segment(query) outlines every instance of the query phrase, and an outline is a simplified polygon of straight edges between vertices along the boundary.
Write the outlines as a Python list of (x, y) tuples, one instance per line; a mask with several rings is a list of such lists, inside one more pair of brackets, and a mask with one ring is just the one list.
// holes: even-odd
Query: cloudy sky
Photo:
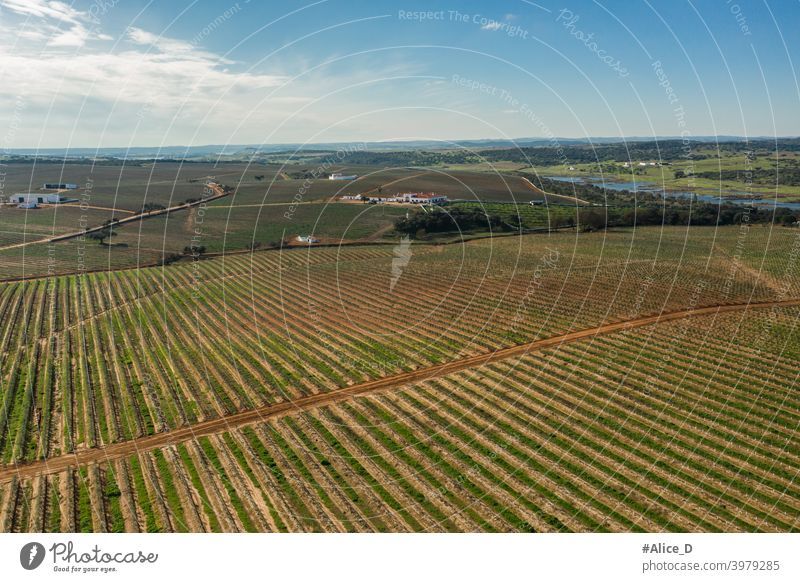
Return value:
[(800, 135), (799, 38), (800, 2), (743, 0), (609, 1), (533, 2), (525, 0), (441, 2), (253, 1), (0, 0), (0, 149), (282, 143), (371, 140), (680, 135)]

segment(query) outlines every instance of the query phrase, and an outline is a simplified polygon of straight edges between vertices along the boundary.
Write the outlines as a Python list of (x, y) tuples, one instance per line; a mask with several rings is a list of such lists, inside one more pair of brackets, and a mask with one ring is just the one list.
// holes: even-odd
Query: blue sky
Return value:
[(648, 1), (369, 2), (321, 1), (312, 2), (95, 0), (91, 1), (0, 0), (0, 147), (87, 147), (310, 142), (374, 140), (683, 135), (800, 135), (800, 90), (798, 86), (800, 2), (744, 0)]

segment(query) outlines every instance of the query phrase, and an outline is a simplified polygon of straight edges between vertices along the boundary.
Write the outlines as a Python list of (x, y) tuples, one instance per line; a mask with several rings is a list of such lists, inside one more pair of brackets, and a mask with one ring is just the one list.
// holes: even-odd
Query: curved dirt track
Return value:
[(769, 302), (722, 305), (670, 312), (613, 323), (509, 347), (489, 353), (464, 358), (355, 385), (241, 412), (169, 431), (89, 449), (82, 449), (74, 453), (18, 465), (10, 465), (0, 468), (0, 483), (10, 481), (13, 477), (26, 478), (40, 475), (57, 473), (66, 469), (92, 463), (122, 459), (137, 453), (188, 441), (194, 438), (210, 435), (247, 425), (345, 400), (356, 396), (427, 380), (474, 367), (587, 338), (685, 318), (764, 308), (800, 306), (800, 298)]
[(591, 202), (584, 200), (575, 196), (572, 197), (559, 194), (549, 193), (539, 188), (535, 185), (527, 178), (523, 176), (522, 179), (530, 189), (539, 194), (546, 197), (552, 197), (564, 199), (570, 202), (575, 203), (575, 202), (591, 206), (593, 204)]

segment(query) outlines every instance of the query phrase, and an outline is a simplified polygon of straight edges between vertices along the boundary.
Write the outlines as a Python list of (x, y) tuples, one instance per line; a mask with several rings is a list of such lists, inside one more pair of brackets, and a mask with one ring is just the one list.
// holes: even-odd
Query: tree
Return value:
[(166, 266), (175, 262), (181, 259), (181, 255), (176, 253), (172, 253), (163, 255), (158, 264), (162, 266)]
[(142, 210), (143, 213), (156, 211), (157, 210), (162, 210), (166, 207), (161, 204), (152, 202), (148, 202), (143, 205)]
[(205, 246), (189, 245), (191, 246), (185, 246), (183, 250), (183, 255), (188, 255), (199, 256), (204, 254), (207, 250)]
[(87, 235), (89, 239), (98, 240), (100, 245), (103, 245), (105, 240), (105, 239), (118, 235), (109, 225), (99, 230), (92, 232)]
[(582, 225), (585, 232), (589, 232), (597, 230), (602, 230), (607, 227), (607, 223), (605, 214), (591, 209), (585, 216), (581, 218)]

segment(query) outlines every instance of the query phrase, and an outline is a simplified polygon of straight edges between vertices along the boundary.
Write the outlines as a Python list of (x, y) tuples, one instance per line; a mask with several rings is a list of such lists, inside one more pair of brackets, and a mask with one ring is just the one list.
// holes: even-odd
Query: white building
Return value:
[(311, 235), (300, 235), (295, 239), (299, 242), (307, 243), (308, 244), (318, 243), (321, 241)]
[(333, 173), (329, 175), (328, 179), (331, 180), (354, 180), (359, 176), (355, 175), (344, 175), (340, 173)]
[(371, 203), (394, 203), (417, 204), (426, 204), (430, 205), (446, 203), (449, 199), (445, 196), (434, 193), (428, 193), (414, 192), (412, 193), (401, 193), (394, 195), (390, 195), (378, 194), (374, 195), (368, 194), (360, 194), (344, 195), (339, 198), (343, 200), (356, 200), (365, 201)]
[(69, 190), (73, 190), (78, 188), (78, 184), (68, 183), (45, 183), (43, 186), (44, 189)]
[(64, 201), (60, 195), (56, 194), (43, 193), (39, 192), (40, 193), (17, 193), (12, 196), (12, 202), (15, 202), (21, 205), (24, 204), (57, 204)]
[(392, 202), (396, 201), (395, 197), (391, 196), (377, 195), (363, 195), (361, 199), (366, 200), (371, 203), (379, 203)]
[(394, 197), (394, 201), (401, 203), (424, 204), (439, 204), (449, 201), (446, 196), (437, 194), (432, 192), (427, 193), (415, 192), (410, 193), (402, 193), (398, 194)]

